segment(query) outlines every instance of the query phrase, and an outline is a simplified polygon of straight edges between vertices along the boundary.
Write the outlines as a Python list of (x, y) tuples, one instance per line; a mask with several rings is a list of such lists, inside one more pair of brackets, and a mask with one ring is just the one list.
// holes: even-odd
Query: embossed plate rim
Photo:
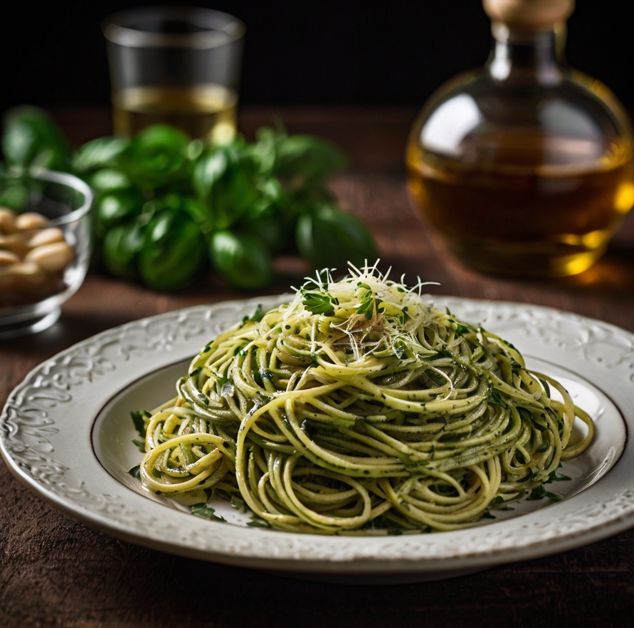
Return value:
[[(182, 555), (228, 564), (289, 572), (353, 574), (420, 574), (425, 579), (467, 569), (475, 569), (555, 553), (597, 541), (634, 526), (634, 482), (626, 471), (634, 461), (634, 452), (628, 441), (620, 461), (601, 481), (566, 501), (518, 518), (457, 532), (397, 537), (324, 537), (245, 528), (204, 521), (151, 502), (115, 481), (101, 466), (90, 447), (90, 426), (104, 402), (135, 378), (130, 371), (154, 352), (153, 369), (196, 353), (213, 332), (251, 312), (258, 303), (268, 308), (284, 300), (286, 294), (187, 308), (143, 319), (100, 333), (65, 350), (35, 368), (11, 394), (0, 418), (0, 451), (13, 474), (56, 507), (91, 526), (131, 542)], [(634, 388), (634, 335), (607, 323), (541, 306), (434, 295), (433, 300), (440, 307), (447, 305), (459, 316), (473, 321), (464, 311), (487, 313), (487, 328), (505, 334), (513, 343), (521, 335), (520, 350), (528, 354), (527, 343), (538, 343), (544, 358), (568, 369), (572, 366), (610, 397), (625, 418), (628, 431), (634, 427), (634, 411), (626, 411), (627, 394)], [(65, 447), (55, 425), (71, 406), (83, 418), (72, 431), (76, 447)], [(152, 370), (146, 367), (135, 375), (139, 378)]]

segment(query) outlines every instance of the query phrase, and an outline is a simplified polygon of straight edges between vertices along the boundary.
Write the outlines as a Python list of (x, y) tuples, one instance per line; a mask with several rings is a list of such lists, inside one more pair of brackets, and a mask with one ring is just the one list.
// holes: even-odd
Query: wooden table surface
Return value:
[[(634, 610), (634, 530), (560, 555), (493, 568), (477, 574), (439, 582), (388, 586), (339, 585), (300, 581), (248, 570), (187, 559), (138, 547), (97, 532), (58, 512), (22, 486), (0, 460), (0, 627), (98, 627), (299, 626), (305, 628), (329, 625), (353, 627), (394, 626), (552, 626), (557, 621), (576, 626), (620, 626), (622, 613), (631, 618)], [(352, 167), (332, 180), (332, 188), (343, 206), (363, 217), (375, 232), (383, 260), (399, 274), (440, 282), (439, 294), (540, 304), (604, 320), (634, 332), (634, 212), (625, 222), (602, 260), (578, 277), (556, 280), (518, 280), (478, 275), (451, 259), (416, 217), (407, 199), (403, 162), (404, 142), (416, 112), (410, 109), (310, 108), (277, 109), (272, 107), (243, 110), (239, 126), (249, 138), (258, 126), (282, 119), (290, 132), (315, 133), (339, 143), (351, 156)], [(80, 291), (64, 305), (61, 319), (49, 330), (29, 338), (0, 343), (0, 404), (33, 367), (71, 344), (116, 325), (169, 310), (242, 296), (212, 277), (203, 285), (164, 295), (91, 271)], [(110, 132), (108, 110), (93, 108), (65, 108), (53, 112), (75, 144)], [(282, 292), (301, 280), (306, 268), (290, 258), (282, 261), (280, 278), (268, 293)]]

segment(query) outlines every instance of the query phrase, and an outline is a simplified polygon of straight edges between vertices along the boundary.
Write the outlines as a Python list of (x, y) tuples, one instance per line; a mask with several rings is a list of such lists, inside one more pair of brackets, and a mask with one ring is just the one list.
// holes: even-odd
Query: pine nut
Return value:
[(7, 208), (0, 207), (0, 235), (4, 234), (9, 235), (15, 232), (17, 228), (15, 227), (16, 214), (11, 210)]
[(22, 234), (17, 233), (4, 236), (0, 235), (0, 250), (10, 251), (22, 259), (28, 251), (28, 247)]
[(2, 268), (16, 263), (20, 261), (20, 259), (14, 252), (4, 250), (0, 250), (0, 268)]
[(36, 248), (29, 252), (25, 258), (25, 262), (34, 262), (41, 268), (50, 273), (54, 273), (61, 272), (71, 262), (74, 257), (74, 250), (64, 241), (44, 245)]
[(13, 277), (15, 281), (14, 289), (19, 292), (27, 292), (40, 291), (45, 284), (47, 279), (46, 273), (36, 263), (30, 262), (20, 262), (9, 267), (3, 268), (3, 277)]
[(15, 223), (17, 229), (22, 230), (37, 229), (46, 226), (49, 222), (49, 220), (40, 214), (33, 212), (28, 212), (17, 216)]
[(32, 236), (28, 242), (28, 246), (32, 249), (44, 245), (64, 241), (64, 235), (61, 229), (57, 228), (48, 228), (37, 232)]

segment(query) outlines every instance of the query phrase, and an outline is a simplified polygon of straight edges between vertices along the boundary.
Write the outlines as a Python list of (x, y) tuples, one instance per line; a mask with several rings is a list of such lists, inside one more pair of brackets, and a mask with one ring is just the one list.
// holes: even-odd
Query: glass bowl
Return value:
[(6, 193), (8, 187), (25, 200), (21, 211), (15, 212), (5, 207), (0, 208), (0, 340), (42, 331), (56, 322), (61, 312), (61, 305), (81, 286), (87, 271), (91, 250), (91, 234), (89, 211), (93, 201), (93, 193), (87, 184), (73, 175), (42, 169), (21, 177), (5, 178), (0, 184)]

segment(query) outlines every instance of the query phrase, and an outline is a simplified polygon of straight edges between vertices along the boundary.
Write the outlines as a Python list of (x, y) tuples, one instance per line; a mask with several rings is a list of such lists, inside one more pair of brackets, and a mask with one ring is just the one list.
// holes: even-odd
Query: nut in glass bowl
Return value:
[(5, 207), (0, 207), (0, 340), (41, 331), (49, 327), (60, 317), (61, 306), (81, 285), (87, 271), (91, 250), (89, 216), (93, 195), (88, 185), (73, 175), (41, 169), (20, 177), (10, 177), (0, 181), (0, 186), (11, 186), (26, 197), (23, 211), (17, 212)]

